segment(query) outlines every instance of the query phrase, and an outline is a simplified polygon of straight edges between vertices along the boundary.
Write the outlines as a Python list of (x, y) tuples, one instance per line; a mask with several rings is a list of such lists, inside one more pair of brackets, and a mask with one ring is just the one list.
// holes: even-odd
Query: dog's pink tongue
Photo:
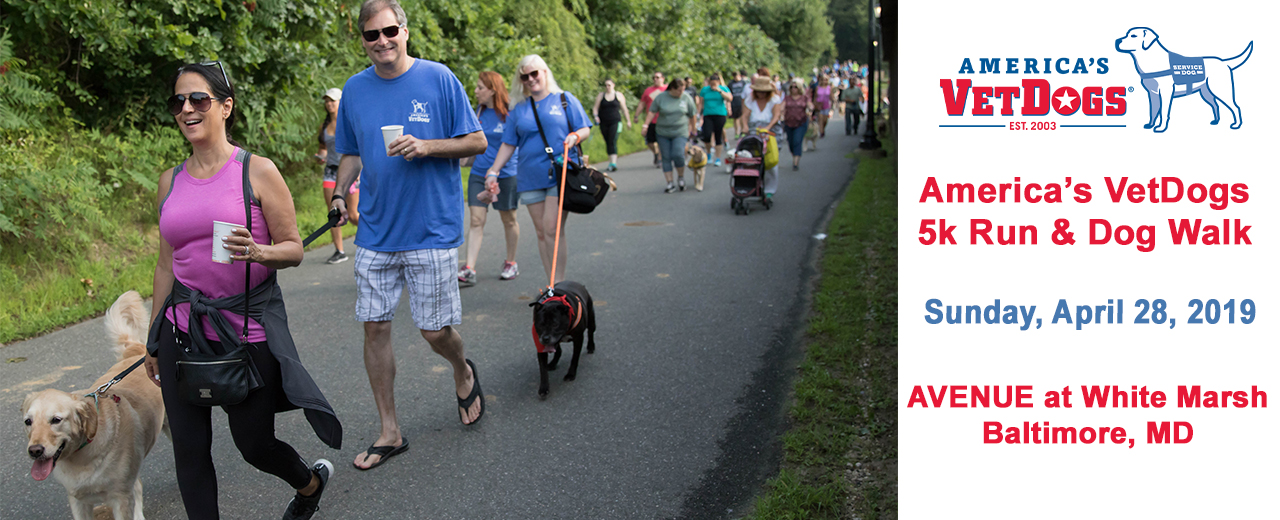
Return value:
[(37, 459), (33, 464), (31, 471), (32, 478), (37, 481), (42, 481), (48, 478), (54, 466), (54, 460), (51, 458), (47, 459)]

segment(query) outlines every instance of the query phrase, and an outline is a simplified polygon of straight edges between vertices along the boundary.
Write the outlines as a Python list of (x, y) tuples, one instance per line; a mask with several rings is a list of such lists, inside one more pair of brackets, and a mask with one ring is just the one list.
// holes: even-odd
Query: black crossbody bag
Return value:
[[(565, 193), (561, 194), (563, 201), (563, 206), (566, 211), (582, 214), (591, 213), (604, 199), (608, 191), (608, 185), (604, 175), (597, 170), (570, 160), (568, 164), (565, 182)], [(530, 96), (529, 101), (542, 142), (551, 164), (549, 178), (555, 179), (560, 170), (552, 149), (547, 142), (534, 100)], [(559, 96), (569, 130), (573, 131), (568, 115), (569, 109), (565, 95), (562, 91)], [(583, 156), (579, 142), (577, 146), (579, 157)]]
[[(247, 328), (249, 321), (250, 262), (245, 262), (245, 302), (244, 313), (245, 319), (239, 345), (225, 354), (219, 355), (212, 351), (202, 352), (197, 343), (188, 339), (188, 345), (183, 346), (175, 328), (175, 335), (181, 348), (178, 353), (176, 383), (179, 395), (185, 402), (196, 405), (209, 406), (235, 405), (243, 401), (249, 393), (265, 385), (250, 356)], [(251, 231), (250, 197), (252, 192), (249, 181), (249, 160), (252, 154), (246, 154), (243, 164), (243, 184), (246, 220), (246, 227)]]

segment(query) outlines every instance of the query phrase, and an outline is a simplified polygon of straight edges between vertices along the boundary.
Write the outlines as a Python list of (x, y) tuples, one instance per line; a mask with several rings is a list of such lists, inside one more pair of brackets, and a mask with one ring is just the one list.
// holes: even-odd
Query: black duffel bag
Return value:
[(609, 188), (603, 173), (590, 167), (578, 165), (571, 162), (568, 168), (564, 185), (563, 206), (566, 211), (582, 214), (589, 214), (604, 200)]

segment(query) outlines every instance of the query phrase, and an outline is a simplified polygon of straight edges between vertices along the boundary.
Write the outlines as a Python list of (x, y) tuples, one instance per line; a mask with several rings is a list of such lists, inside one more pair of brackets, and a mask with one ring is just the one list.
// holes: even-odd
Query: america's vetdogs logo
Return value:
[[(1006, 128), (1010, 130), (1055, 130), (1062, 128), (1126, 127), (1123, 116), (1127, 114), (1127, 94), (1136, 92), (1138, 84), (1148, 94), (1149, 118), (1144, 128), (1163, 133), (1168, 128), (1173, 98), (1196, 93), (1213, 109), (1212, 125), (1219, 122), (1219, 102), (1231, 112), (1233, 117), (1232, 129), (1241, 128), (1242, 118), (1236, 95), (1234, 73), (1252, 54), (1252, 42), (1237, 56), (1227, 59), (1212, 57), (1188, 57), (1168, 51), (1152, 29), (1137, 26), (1113, 42), (1116, 50), (1130, 55), (1137, 70), (1137, 77), (1121, 74), (1108, 75), (1112, 68), (1109, 57), (962, 57), (954, 76), (939, 79), (945, 112), (953, 122), (973, 122), (969, 124), (939, 124), (944, 128)], [(996, 115), (1006, 117), (1025, 117), (1029, 120), (1007, 120), (986, 124)]]
[[(974, 85), (974, 80), (966, 78), (952, 79), (944, 78), (939, 81), (947, 114), (951, 116), (994, 116), (998, 110), (1000, 116), (1045, 116), (1054, 113), (1060, 116), (1084, 115), (1091, 116), (1120, 116), (1128, 112), (1125, 96), (1129, 89), (1123, 86), (1106, 85), (1096, 79), (1080, 85), (1080, 78), (1107, 74), (1110, 70), (1107, 58), (1061, 58), (980, 58), (976, 60), (964, 58), (958, 70), (959, 74), (1065, 75), (1073, 80), (1073, 85), (1055, 85), (1048, 79), (1034, 77), (1022, 79), (1015, 85)], [(1009, 129), (1057, 129), (1057, 121), (1037, 122), (1010, 122)], [(1005, 127), (1004, 123), (1003, 124), (939, 125), (945, 127)], [(1015, 110), (1015, 99), (1021, 99), (1021, 107)], [(1093, 124), (1060, 126), (1104, 126)]]
[(416, 122), (430, 123), (430, 116), (427, 112), (427, 101), (420, 102), (415, 99), (411, 101), (411, 103), (413, 110), (413, 114), (408, 117), (409, 121)]
[(1215, 57), (1187, 57), (1168, 51), (1160, 41), (1155, 31), (1145, 27), (1134, 27), (1114, 42), (1116, 50), (1130, 54), (1148, 96), (1149, 108), (1149, 122), (1143, 127), (1163, 133), (1168, 127), (1173, 99), (1196, 93), (1213, 109), (1213, 119), (1209, 124), (1216, 125), (1219, 121), (1219, 102), (1230, 110), (1233, 117), (1232, 130), (1242, 126), (1242, 114), (1235, 98), (1234, 70), (1243, 65), (1251, 55), (1253, 42), (1249, 43), (1242, 53), (1226, 60)]

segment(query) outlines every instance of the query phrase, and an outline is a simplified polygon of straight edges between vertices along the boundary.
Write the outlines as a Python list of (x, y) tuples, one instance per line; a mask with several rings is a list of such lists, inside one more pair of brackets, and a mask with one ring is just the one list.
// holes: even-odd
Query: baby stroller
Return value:
[(759, 198), (765, 209), (771, 209), (773, 201), (765, 196), (763, 178), (765, 170), (765, 157), (768, 134), (752, 133), (741, 138), (729, 160), (733, 162), (733, 169), (731, 175), (731, 208), (739, 215), (748, 215), (751, 209), (747, 198)]

